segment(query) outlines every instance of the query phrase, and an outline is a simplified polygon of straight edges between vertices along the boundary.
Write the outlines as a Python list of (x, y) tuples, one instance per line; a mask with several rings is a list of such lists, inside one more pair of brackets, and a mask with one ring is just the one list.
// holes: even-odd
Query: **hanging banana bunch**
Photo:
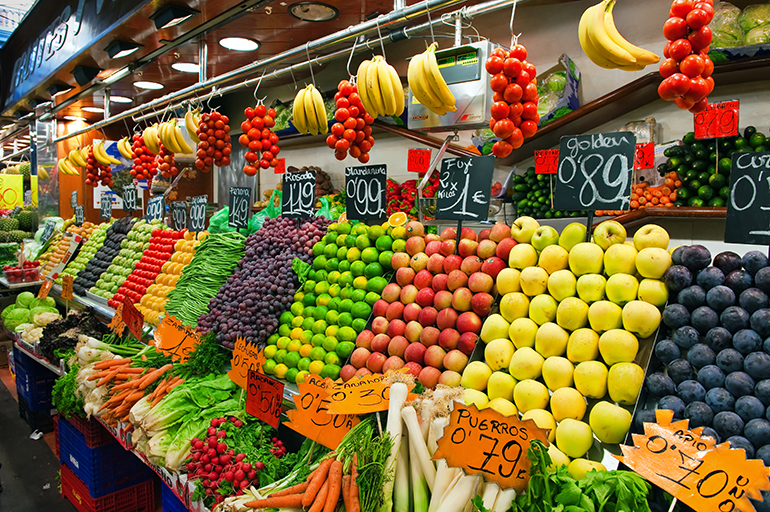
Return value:
[(197, 132), (201, 119), (201, 108), (197, 108), (193, 110), (188, 110), (185, 116), (185, 127), (192, 141), (197, 145), (200, 141)]
[(77, 167), (85, 167), (87, 163), (86, 164), (86, 159), (82, 157), (79, 147), (70, 151), (66, 159), (67, 159), (72, 166)]
[(132, 149), (127, 137), (124, 137), (117, 142), (117, 144), (119, 153), (126, 159), (133, 162), (134, 157)]
[(294, 125), (300, 133), (307, 133), (313, 135), (324, 134), (328, 133), (328, 122), (324, 103), (320, 93), (311, 83), (306, 88), (299, 91), (295, 97), (293, 105), (293, 117), (292, 121)]
[(160, 141), (166, 148), (169, 152), (176, 154), (191, 154), (192, 150), (183, 138), (183, 135), (176, 121), (174, 119), (161, 123), (158, 130), (158, 136)]
[(113, 157), (106, 153), (104, 145), (104, 141), (100, 141), (98, 144), (93, 145), (93, 151), (94, 157), (97, 162), (105, 166), (115, 165), (119, 165), (121, 162)]
[(158, 124), (154, 124), (144, 129), (142, 136), (145, 144), (150, 151), (151, 152), (156, 155), (160, 152), (160, 144), (158, 128)]
[(59, 160), (57, 165), (57, 169), (58, 169), (60, 173), (67, 175), (74, 175), (79, 176), (79, 172), (75, 169), (69, 159), (69, 157), (66, 157)]
[(442, 116), (449, 112), (456, 112), (456, 101), (439, 69), (435, 55), (437, 43), (432, 43), (424, 52), (413, 57), (409, 63), (407, 76), (410, 89), (415, 98), (423, 105), (437, 115)]
[(358, 92), (365, 110), (376, 119), (379, 115), (392, 116), (400, 116), (403, 112), (405, 104), (403, 87), (400, 79), (395, 69), (389, 65), (383, 56), (379, 55), (370, 60), (365, 60), (359, 65), (357, 79)]

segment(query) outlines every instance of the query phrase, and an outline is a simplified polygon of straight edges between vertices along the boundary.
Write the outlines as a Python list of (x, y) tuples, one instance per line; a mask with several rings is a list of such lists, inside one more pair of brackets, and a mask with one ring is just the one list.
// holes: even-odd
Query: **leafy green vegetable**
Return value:
[(211, 332), (204, 336), (202, 341), (189, 356), (188, 361), (184, 364), (179, 366), (177, 373), (186, 380), (192, 377), (203, 377), (209, 374), (219, 374), (226, 373), (225, 369), (230, 362), (232, 356), (231, 352), (226, 349), (216, 342), (216, 337), (215, 333)]
[(770, 5), (764, 4), (755, 4), (745, 8), (742, 13), (739, 20), (739, 24), (744, 33), (747, 33), (755, 28), (770, 24)]
[[(53, 386), (52, 395), (52, 402), (54, 407), (66, 417), (71, 417), (76, 416), (84, 418), (86, 415), (84, 411), (85, 402), (82, 396), (77, 392), (78, 386), (77, 377), (79, 366), (76, 364), (71, 367), (69, 372), (57, 378)], [(71, 350), (67, 352), (75, 352)]]

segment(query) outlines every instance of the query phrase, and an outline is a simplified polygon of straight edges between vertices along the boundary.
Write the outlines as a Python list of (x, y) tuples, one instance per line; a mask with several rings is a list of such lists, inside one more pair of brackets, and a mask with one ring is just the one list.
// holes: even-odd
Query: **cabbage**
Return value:
[(724, 1), (715, 12), (713, 19), (710, 25), (713, 33), (712, 47), (719, 48), (734, 47), (743, 45), (744, 35), (739, 22), (741, 15), (741, 10), (737, 7)]
[(22, 308), (18, 308), (10, 312), (3, 321), (7, 329), (13, 332), (19, 324), (30, 323), (31, 319), (30, 315), (28, 310)]
[(27, 323), (24, 323), (17, 325), (14, 329), (15, 332), (21, 332), (28, 328), (33, 328), (37, 327), (33, 324)]
[(56, 308), (56, 304), (55, 300), (51, 297), (45, 297), (47, 298), (43, 299), (41, 305), (51, 308)]
[(562, 92), (566, 86), (567, 80), (565, 72), (555, 72), (547, 78), (546, 82), (551, 91), (558, 92)]
[(43, 313), (58, 313), (57, 309), (53, 309), (48, 307), (36, 307), (29, 310), (30, 318), (32, 318), (36, 315)]
[(29, 304), (36, 298), (30, 291), (26, 291), (20, 293), (17, 297), (16, 301), (16, 305), (26, 308), (30, 308)]
[(749, 31), (746, 36), (745, 44), (748, 45), (761, 44), (770, 42), (770, 25), (764, 25), (755, 28)]
[(0, 313), (0, 317), (4, 320), (9, 313), (15, 309), (16, 309), (16, 304), (12, 304), (3, 309), (2, 313)]
[(739, 20), (740, 28), (746, 33), (758, 27), (766, 25), (770, 22), (770, 5), (752, 5), (745, 8)]
[(39, 306), (42, 300), (35, 298), (30, 301), (30, 302), (27, 306), (27, 308), (31, 310)]

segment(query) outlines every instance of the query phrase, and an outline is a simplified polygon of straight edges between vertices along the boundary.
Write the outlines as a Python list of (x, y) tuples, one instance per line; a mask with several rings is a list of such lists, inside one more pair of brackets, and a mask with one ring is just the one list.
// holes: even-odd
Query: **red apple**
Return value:
[(391, 266), (395, 269), (404, 267), (409, 266), (410, 255), (405, 252), (395, 252), (391, 259)]
[(385, 316), (388, 321), (392, 321), (396, 319), (401, 319), (404, 308), (404, 305), (400, 302), (396, 301), (388, 305)]
[(418, 303), (412, 303), (405, 306), (402, 317), (405, 322), (409, 322), (417, 319), (422, 308)]
[(444, 257), (449, 256), (455, 253), (456, 247), (456, 241), (453, 239), (450, 239), (442, 241), (441, 246), (440, 252)]
[(420, 252), (412, 256), (409, 264), (412, 269), (417, 272), (426, 268), (429, 258), (424, 252)]
[(401, 302), (406, 305), (406, 304), (410, 304), (414, 302), (418, 292), (418, 289), (412, 284), (410, 284), (405, 286), (401, 289), (399, 297)]
[(460, 256), (464, 258), (471, 256), (476, 256), (476, 251), (479, 244), (474, 240), (464, 238), (461, 239), (457, 249)]
[(431, 287), (433, 275), (428, 269), (423, 269), (418, 272), (415, 276), (413, 283), (418, 289), (418, 290), (422, 290), (424, 288)]
[(375, 335), (371, 330), (364, 330), (357, 336), (356, 341), (356, 346), (365, 348), (369, 349), (371, 345), (372, 340), (374, 339)]
[(497, 275), (504, 269), (508, 267), (507, 262), (497, 256), (492, 256), (484, 261), (482, 265), (481, 271), (489, 275), (494, 279), (496, 279)]
[(512, 249), (517, 243), (514, 239), (510, 238), (504, 238), (503, 240), (499, 241), (496, 250), (496, 256), (507, 262), (509, 257), (509, 254)]
[(458, 316), (457, 325), (457, 330), (461, 333), (472, 332), (476, 334), (480, 333), (482, 324), (481, 320), (477, 314), (471, 311), (467, 311)]
[(372, 340), (370, 349), (372, 352), (376, 352), (387, 353), (387, 349), (392, 338), (387, 334), (377, 334)]
[(491, 229), (487, 228), (480, 231), (478, 235), (478, 241), (480, 242), (483, 240), (489, 239), (490, 233), (491, 233)]
[(401, 357), (397, 356), (391, 356), (387, 358), (382, 367), (382, 372), (385, 373), (391, 370), (397, 370), (403, 367), (405, 363)]
[(443, 369), (444, 365), (443, 364), (444, 357), (446, 356), (446, 352), (441, 346), (437, 345), (430, 345), (427, 349), (424, 355), (424, 362), (426, 366), (431, 366), (439, 369)]
[(349, 381), (355, 374), (356, 368), (350, 364), (345, 364), (340, 370), (339, 377), (345, 382)]
[(390, 283), (382, 290), (381, 298), (389, 303), (392, 303), (398, 300), (402, 289), (398, 284), (394, 283)]
[(417, 362), (413, 361), (405, 364), (405, 368), (407, 368), (409, 374), (413, 375), (416, 379), (418, 377), (423, 368), (421, 364)]
[(419, 290), (414, 300), (420, 305), (424, 307), (431, 306), (433, 305), (435, 293), (432, 288), (426, 287)]
[(424, 327), (431, 326), (435, 326), (438, 312), (434, 307), (428, 306), (423, 309), (420, 313), (418, 317), (418, 322)]
[(470, 275), (468, 279), (468, 287), (472, 292), (477, 293), (483, 292), (490, 293), (495, 283), (493, 277), (481, 271), (477, 271)]
[(407, 253), (411, 256), (424, 251), (426, 247), (425, 239), (421, 236), (413, 236), (408, 238), (405, 244), (405, 249)]
[(377, 352), (373, 352), (369, 357), (366, 362), (366, 368), (375, 373), (381, 373), (384, 364), (387, 358), (384, 354)]
[(439, 253), (441, 246), (441, 241), (431, 241), (426, 244), (425, 250), (424, 252), (429, 256), (431, 256), (435, 254), (439, 254)]
[(448, 275), (443, 273), (438, 273), (433, 276), (432, 284), (431, 285), (433, 289), (437, 292), (443, 290), (447, 290), (448, 286)]
[(401, 336), (393, 337), (388, 345), (388, 354), (391, 356), (396, 356), (403, 357), (406, 349), (410, 343), (405, 337)]
[(440, 311), (451, 307), (452, 296), (452, 292), (445, 290), (441, 290), (435, 293), (433, 305), (438, 311)]
[(466, 286), (468, 279), (468, 275), (461, 270), (453, 270), (448, 274), (447, 281), (447, 289), (452, 292), (462, 287)]
[(454, 270), (459, 270), (462, 264), (463, 258), (455, 254), (451, 254), (445, 257), (444, 264), (444, 273), (449, 274)]
[(415, 320), (409, 322), (406, 326), (404, 333), (404, 336), (409, 342), (414, 343), (418, 342), (420, 337), (421, 331), (423, 330), (423, 326), (417, 321)]
[(461, 239), (465, 239), (475, 241), (477, 241), (477, 235), (475, 231), (471, 228), (463, 227), (461, 230)]
[(436, 325), (440, 330), (451, 329), (455, 327), (458, 314), (455, 310), (450, 307), (448, 307), (439, 311), (436, 318)]
[(412, 283), (416, 274), (416, 272), (410, 267), (403, 267), (396, 270), (396, 281), (398, 285), (402, 287)]
[(496, 223), (490, 230), (489, 238), (493, 241), (498, 243), (507, 238), (511, 238), (511, 228), (507, 225), (503, 223)]
[(350, 362), (353, 366), (357, 368), (361, 368), (365, 366), (368, 359), (371, 353), (368, 349), (361, 347), (354, 350), (350, 357)]
[(451, 239), (452, 240), (456, 239), (457, 233), (457, 229), (453, 227), (449, 227), (444, 229), (441, 233), (440, 238), (443, 240), (447, 240)]
[(444, 269), (443, 268), (445, 257), (439, 253), (435, 253), (429, 257), (428, 263), (426, 268), (432, 273), (435, 274), (443, 273)]
[(405, 330), (406, 325), (404, 321), (400, 319), (395, 319), (389, 322), (387, 331), (387, 335), (391, 338), (396, 336), (403, 335)]
[(441, 332), (436, 328), (432, 326), (426, 326), (422, 331), (420, 335), (420, 342), (427, 347), (429, 346), (438, 344), (438, 338)]
[(473, 294), (469, 289), (465, 287), (461, 287), (456, 290), (453, 294), (452, 301), (452, 306), (456, 311), (460, 312), (471, 311), (471, 302)]
[(468, 356), (459, 350), (455, 349), (446, 353), (446, 354), (443, 360), (443, 365), (447, 370), (451, 370), (460, 373), (463, 371), (467, 364), (468, 360)]
[(429, 233), (424, 235), (424, 238), (426, 242), (427, 245), (431, 242), (437, 241), (440, 242), (441, 240), (440, 236), (437, 234), (433, 233)]
[(366, 376), (372, 375), (372, 372), (365, 367), (362, 367), (358, 369), (354, 375), (355, 378), (360, 378)]
[(475, 347), (479, 337), (476, 333), (472, 332), (461, 333), (458, 343), (457, 349), (468, 356), (471, 355)]
[(448, 351), (451, 350), (456, 349), (460, 336), (459, 332), (452, 327), (442, 329), (439, 338), (438, 342), (441, 347)]
[(427, 366), (422, 369), (417, 378), (417, 380), (425, 389), (431, 388), (435, 388), (438, 383), (441, 376), (441, 371), (438, 369), (431, 366)]
[(485, 292), (475, 293), (471, 301), (471, 307), (474, 312), (480, 316), (486, 316), (490, 313), (492, 306), (494, 302), (494, 297), (490, 294)]
[(389, 323), (386, 317), (376, 317), (372, 322), (371, 329), (374, 334), (381, 334), (387, 332), (388, 327)]
[(477, 256), (468, 256), (463, 259), (460, 269), (468, 275), (470, 275), (476, 272), (480, 271), (481, 267), (483, 264), (483, 260)]
[(385, 316), (385, 313), (389, 304), (386, 300), (382, 299), (378, 299), (375, 303), (372, 308), (372, 313), (374, 317), (381, 316)]
[(404, 359), (408, 362), (416, 362), (422, 365), (424, 360), (424, 356), (426, 349), (426, 347), (420, 343), (411, 343), (405, 350), (404, 355)]
[(462, 377), (460, 373), (450, 370), (445, 370), (439, 378), (438, 383), (445, 385), (449, 387), (459, 387), (461, 382)]
[(489, 239), (485, 239), (480, 242), (477, 248), (476, 254), (481, 258), (486, 259), (491, 257), (495, 255), (497, 246), (497, 243)]

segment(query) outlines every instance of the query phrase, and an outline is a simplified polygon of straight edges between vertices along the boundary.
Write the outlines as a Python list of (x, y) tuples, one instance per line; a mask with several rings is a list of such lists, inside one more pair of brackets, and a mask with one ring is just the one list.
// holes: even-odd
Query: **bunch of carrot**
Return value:
[(313, 512), (335, 512), (341, 496), (346, 512), (361, 512), (358, 481), (357, 458), (354, 454), (350, 469), (350, 474), (344, 474), (344, 466), (342, 461), (332, 456), (322, 461), (318, 468), (309, 475), (305, 482), (296, 485), (272, 494), (266, 498), (252, 501), (245, 503), (248, 507), (261, 509), (272, 508), (303, 508)]

